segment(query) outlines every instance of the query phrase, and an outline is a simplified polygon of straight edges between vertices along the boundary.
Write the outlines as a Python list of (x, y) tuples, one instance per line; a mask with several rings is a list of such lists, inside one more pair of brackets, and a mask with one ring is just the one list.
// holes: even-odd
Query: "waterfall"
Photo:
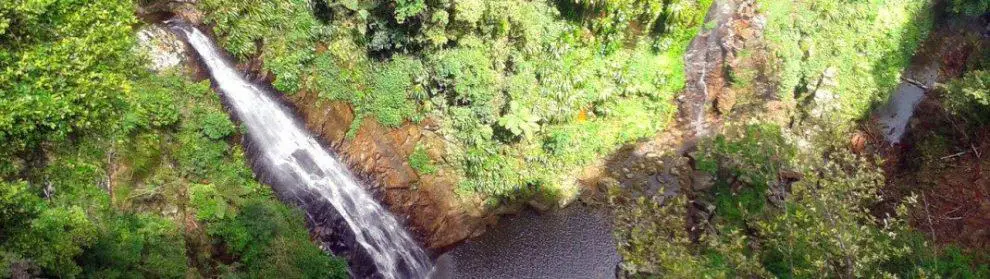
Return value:
[(298, 194), (314, 193), (334, 208), (354, 236), (357, 247), (371, 258), (379, 275), (385, 278), (426, 278), (433, 268), (430, 259), (393, 216), (378, 203), (356, 181), (346, 167), (323, 148), (292, 115), (289, 109), (272, 98), (269, 92), (249, 82), (227, 62), (209, 38), (194, 27), (170, 23), (173, 29), (185, 36), (188, 42), (199, 55), (212, 76), (221, 95), (236, 115), (247, 128), (247, 135), (258, 149), (255, 160), (280, 179), (280, 196), (297, 199), (305, 205), (305, 199)]

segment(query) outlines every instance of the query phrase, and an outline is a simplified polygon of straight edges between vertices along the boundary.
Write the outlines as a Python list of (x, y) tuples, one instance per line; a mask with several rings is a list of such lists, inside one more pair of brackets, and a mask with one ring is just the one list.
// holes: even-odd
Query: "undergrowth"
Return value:
[[(458, 193), (488, 197), (491, 203), (528, 197), (535, 193), (572, 198), (577, 192), (572, 173), (624, 144), (653, 135), (666, 127), (674, 115), (673, 97), (684, 86), (683, 55), (701, 23), (711, 1), (623, 2), (599, 4), (591, 2), (502, 0), (496, 1), (447, 0), (439, 1), (397, 1), (393, 4), (357, 3), (331, 3), (318, 14), (304, 1), (279, 2), (225, 1), (208, 0), (199, 5), (221, 39), (221, 45), (238, 57), (259, 56), (275, 75), (275, 87), (288, 95), (300, 90), (316, 90), (323, 99), (348, 101), (357, 115), (347, 136), (355, 136), (363, 117), (372, 117), (388, 128), (428, 118), (435, 119), (448, 143), (442, 151), (446, 160), (436, 166), (460, 178)], [(258, 52), (246, 42), (257, 42), (262, 46)], [(286, 22), (270, 22), (276, 18), (292, 18)], [(544, 147), (557, 145), (554, 151)]]

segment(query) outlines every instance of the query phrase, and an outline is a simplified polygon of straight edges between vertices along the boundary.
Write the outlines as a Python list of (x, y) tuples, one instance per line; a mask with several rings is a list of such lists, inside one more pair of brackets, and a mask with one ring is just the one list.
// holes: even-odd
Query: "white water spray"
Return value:
[(243, 124), (247, 126), (247, 134), (259, 148), (258, 160), (263, 160), (275, 175), (290, 179), (286, 191), (316, 193), (331, 204), (355, 236), (358, 248), (370, 255), (379, 274), (385, 278), (423, 278), (428, 277), (432, 267), (430, 260), (394, 217), (373, 199), (355, 180), (346, 167), (321, 147), (318, 143), (291, 115), (288, 109), (277, 102), (264, 90), (245, 80), (222, 56), (209, 38), (195, 28), (187, 26), (172, 26), (177, 30), (185, 34), (189, 43), (199, 55), (213, 77), (219, 90)]

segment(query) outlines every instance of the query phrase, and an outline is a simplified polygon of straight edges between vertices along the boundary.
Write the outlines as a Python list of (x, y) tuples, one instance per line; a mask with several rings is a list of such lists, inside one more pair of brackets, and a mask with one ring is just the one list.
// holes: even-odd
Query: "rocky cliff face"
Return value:
[[(294, 106), (309, 130), (323, 140), (334, 153), (356, 174), (363, 179), (368, 189), (398, 217), (405, 220), (408, 227), (426, 248), (434, 252), (442, 252), (465, 239), (480, 235), (486, 227), (496, 221), (495, 212), (482, 205), (483, 201), (459, 197), (454, 191), (457, 180), (442, 170), (433, 175), (420, 175), (408, 164), (408, 157), (418, 144), (428, 147), (427, 152), (433, 161), (442, 161), (443, 142), (439, 136), (417, 124), (408, 123), (397, 128), (384, 127), (371, 117), (363, 119), (355, 136), (349, 139), (346, 135), (355, 116), (350, 105), (344, 102), (333, 102), (319, 99), (317, 92), (304, 91), (286, 95), (284, 99)], [(202, 27), (202, 15), (194, 8), (195, 0), (160, 0), (143, 7), (139, 13), (148, 23), (176, 18)], [(270, 82), (272, 75), (264, 71), (260, 59), (252, 59), (241, 63), (238, 68), (252, 75), (255, 80)]]
[(484, 210), (481, 201), (463, 199), (455, 194), (456, 180), (441, 171), (434, 175), (420, 175), (408, 164), (408, 157), (418, 144), (429, 147), (428, 153), (435, 161), (443, 160), (435, 150), (442, 150), (443, 143), (437, 135), (417, 124), (407, 123), (397, 128), (385, 128), (372, 118), (364, 118), (354, 138), (348, 138), (346, 134), (355, 116), (350, 106), (346, 103), (321, 100), (316, 92), (299, 92), (286, 98), (295, 105), (310, 131), (317, 135), (348, 164), (350, 169), (364, 178), (367, 186), (396, 215), (407, 220), (410, 229), (423, 243), (425, 247), (435, 252), (442, 251), (463, 240), (482, 234), (487, 224), (495, 222), (495, 215), (490, 211)]

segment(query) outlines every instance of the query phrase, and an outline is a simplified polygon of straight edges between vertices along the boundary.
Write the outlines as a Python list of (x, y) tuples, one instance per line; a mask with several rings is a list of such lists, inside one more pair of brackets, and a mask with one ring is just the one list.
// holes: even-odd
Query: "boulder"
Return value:
[(148, 58), (149, 62), (146, 66), (153, 71), (160, 72), (176, 68), (188, 62), (186, 58), (186, 44), (172, 32), (161, 26), (156, 24), (142, 26), (137, 32), (138, 45), (137, 50), (139, 54)]
[(713, 187), (715, 183), (715, 179), (713, 175), (703, 171), (697, 171), (697, 170), (693, 172), (692, 179), (692, 188), (697, 191), (702, 191), (707, 190)]

